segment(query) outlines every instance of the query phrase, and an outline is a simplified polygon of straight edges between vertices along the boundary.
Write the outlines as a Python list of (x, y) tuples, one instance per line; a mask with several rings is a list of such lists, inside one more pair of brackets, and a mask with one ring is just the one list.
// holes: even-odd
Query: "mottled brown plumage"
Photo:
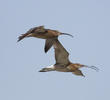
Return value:
[(68, 35), (72, 37), (74, 36), (71, 35), (66, 33), (62, 33), (56, 30), (46, 29), (45, 30), (44, 26), (40, 26), (32, 28), (24, 34), (22, 34), (22, 35), (18, 37), (18, 42), (27, 37), (34, 37), (44, 39), (46, 39), (45, 48), (44, 49), (46, 53), (49, 49), (50, 49), (53, 44), (53, 39), (58, 38), (59, 35)]
[(81, 71), (80, 69), (79, 71), (80, 68), (85, 67), (91, 68), (97, 70), (99, 69), (94, 66), (89, 66), (77, 63), (72, 63), (70, 62), (68, 56), (69, 58), (69, 53), (67, 51), (62, 45), (59, 41), (58, 39), (54, 39), (53, 47), (54, 47), (55, 52), (55, 56), (56, 64), (55, 64), (52, 66), (45, 68), (41, 69), (40, 72), (54, 71), (67, 72), (71, 72), (76, 75), (84, 76), (82, 72)]
[(23, 33), (20, 37), (19, 35), (18, 42), (27, 37), (34, 37), (44, 39), (46, 39), (45, 44), (45, 45), (44, 49), (46, 53), (52, 46), (53, 45), (55, 53), (55, 57), (56, 63), (54, 65), (41, 69), (40, 72), (54, 71), (65, 72), (71, 72), (76, 75), (84, 76), (80, 69), (80, 68), (84, 67), (91, 68), (97, 70), (99, 69), (94, 66), (89, 66), (77, 63), (74, 63), (70, 62), (69, 58), (67, 57), (69, 57), (69, 53), (67, 51), (59, 41), (58, 38), (59, 35), (68, 35), (74, 37), (71, 35), (66, 33), (62, 33), (56, 30), (46, 29), (45, 30), (44, 26), (39, 26), (37, 27), (31, 28), (31, 29), (24, 34)]

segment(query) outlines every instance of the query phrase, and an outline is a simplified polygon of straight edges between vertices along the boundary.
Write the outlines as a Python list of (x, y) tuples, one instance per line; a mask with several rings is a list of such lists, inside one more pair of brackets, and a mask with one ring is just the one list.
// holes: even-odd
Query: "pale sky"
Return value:
[[(0, 44), (0, 50), (1, 48), (0, 57), (0, 100), (110, 100), (110, 40), (110, 0), (0, 0), (0, 25), (1, 29)], [(94, 65), (100, 69), (99, 73), (91, 69), (83, 68), (81, 69), (86, 77), (76, 76), (70, 73), (56, 72), (51, 72), (43, 73), (37, 72), (44, 67), (51, 65), (55, 63), (54, 56), (54, 51), (52, 47), (46, 55), (44, 52), (44, 45), (45, 41), (43, 39), (31, 38), (27, 38), (17, 44), (17, 39), (19, 35), (24, 33), (31, 28), (40, 25), (44, 25), (45, 27), (74, 35), (74, 38), (66, 36), (60, 36), (59, 39), (63, 45), (67, 50), (70, 54), (70, 60), (75, 63), (79, 63), (89, 65)]]

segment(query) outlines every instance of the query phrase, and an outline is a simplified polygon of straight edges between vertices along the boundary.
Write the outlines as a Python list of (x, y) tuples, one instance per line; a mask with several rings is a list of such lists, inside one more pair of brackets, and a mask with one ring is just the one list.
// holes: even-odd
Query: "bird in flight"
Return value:
[(97, 71), (99, 70), (97, 67), (93, 66), (89, 66), (77, 63), (74, 63), (70, 62), (68, 56), (69, 58), (69, 53), (67, 51), (59, 41), (58, 39), (54, 39), (53, 45), (55, 53), (55, 57), (56, 63), (55, 64), (45, 68), (41, 69), (39, 72), (45, 72), (52, 71), (67, 72), (71, 72), (76, 75), (83, 76), (84, 76), (80, 69), (80, 68), (84, 67), (91, 68)]
[(34, 37), (44, 39), (46, 39), (45, 44), (45, 45), (44, 49), (45, 53), (52, 47), (54, 41), (53, 40), (58, 38), (59, 35), (68, 35), (72, 37), (73, 37), (73, 36), (67, 33), (63, 33), (56, 30), (46, 29), (45, 30), (44, 26), (39, 26), (37, 27), (36, 27), (29, 29), (26, 33), (21, 35), (21, 36), (18, 37), (18, 42), (27, 37)]

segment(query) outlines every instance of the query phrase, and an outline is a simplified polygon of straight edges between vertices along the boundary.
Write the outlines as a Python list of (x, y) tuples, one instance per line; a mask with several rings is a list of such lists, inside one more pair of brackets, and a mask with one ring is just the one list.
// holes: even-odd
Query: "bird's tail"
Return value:
[(21, 36), (19, 36), (17, 42), (21, 41), (23, 39), (29, 35), (31, 33), (24, 33), (26, 34), (21, 34)]
[(43, 68), (38, 72), (46, 72), (51, 71), (55, 71), (54, 66), (55, 65), (52, 65), (45, 68)]

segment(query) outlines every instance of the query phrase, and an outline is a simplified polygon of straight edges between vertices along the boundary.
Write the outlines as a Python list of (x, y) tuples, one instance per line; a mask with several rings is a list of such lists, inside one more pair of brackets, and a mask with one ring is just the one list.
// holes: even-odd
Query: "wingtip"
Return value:
[(49, 49), (45, 48), (44, 47), (44, 52), (47, 53)]
[(47, 53), (48, 51), (52, 46), (54, 42), (54, 39), (47, 39), (45, 43), (44, 52)]

